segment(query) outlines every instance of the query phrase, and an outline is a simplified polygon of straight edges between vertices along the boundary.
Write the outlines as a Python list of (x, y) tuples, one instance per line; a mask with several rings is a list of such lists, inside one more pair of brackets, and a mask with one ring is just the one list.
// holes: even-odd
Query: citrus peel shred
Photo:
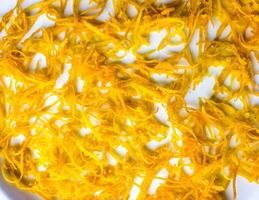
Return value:
[[(31, 4), (18, 0), (17, 5), (2, 17), (0, 25), (0, 94), (1, 136), (0, 143), (2, 162), (2, 172), (5, 179), (20, 189), (40, 195), (44, 199), (80, 200), (91, 199), (207, 199), (225, 199), (223, 193), (231, 180), (235, 181), (237, 174), (257, 183), (259, 179), (258, 165), (259, 145), (259, 6), (258, 0), (186, 0), (182, 1), (136, 0), (55, 0), (37, 1)], [(237, 194), (234, 188), (234, 199)]]

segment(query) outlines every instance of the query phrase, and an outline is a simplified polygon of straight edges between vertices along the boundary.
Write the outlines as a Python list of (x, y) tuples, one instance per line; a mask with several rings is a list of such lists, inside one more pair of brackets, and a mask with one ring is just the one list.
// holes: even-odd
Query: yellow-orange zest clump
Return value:
[(224, 193), (229, 182), (239, 175), (253, 181), (259, 181), (259, 0), (42, 0), (29, 4), (27, 0), (18, 0), (16, 6), (3, 15), (0, 24), (0, 129), (0, 145), (2, 161), (2, 172), (6, 180), (20, 189), (38, 194), (44, 199), (77, 200), (99, 199), (103, 200), (134, 199), (183, 200), (207, 200), (224, 199)]

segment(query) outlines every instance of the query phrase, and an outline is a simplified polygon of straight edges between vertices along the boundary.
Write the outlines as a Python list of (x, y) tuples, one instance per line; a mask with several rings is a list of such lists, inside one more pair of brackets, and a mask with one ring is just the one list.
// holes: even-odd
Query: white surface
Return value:
[(128, 200), (136, 200), (138, 196), (138, 194), (139, 194), (141, 190), (140, 191), (140, 186), (142, 183), (144, 179), (145, 178), (141, 177), (137, 176), (138, 177), (135, 177), (134, 181), (134, 185), (133, 185), (131, 190), (130, 193)]
[(38, 18), (31, 28), (25, 35), (20, 42), (20, 45), (34, 33), (41, 28), (47, 28), (55, 25), (55, 22), (54, 22), (48, 18), (49, 17), (45, 14), (42, 14), (42, 15), (38, 17)]
[[(236, 183), (237, 195), (237, 200), (258, 200), (259, 198), (259, 188), (258, 184), (249, 182), (248, 180), (242, 177), (238, 176), (237, 177)], [(226, 193), (229, 200), (232, 200), (233, 198), (232, 194), (233, 192), (232, 186), (232, 182), (231, 182), (228, 188)]]
[(161, 184), (165, 183), (166, 180), (164, 179), (168, 178), (169, 174), (169, 172), (164, 168), (163, 168), (157, 173), (156, 177), (158, 178), (154, 178), (148, 190), (148, 194), (151, 195), (153, 195), (157, 192), (156, 191)]
[(24, 142), (26, 138), (23, 134), (20, 134), (14, 137), (15, 136), (13, 136), (10, 141), (10, 145), (13, 146), (20, 145)]
[(0, 11), (0, 18), (2, 17), (8, 12), (16, 6), (17, 0), (9, 0), (7, 1), (3, 2), (5, 3), (1, 2)]
[[(0, 175), (0, 200), (35, 200), (40, 198), (19, 190), (5, 182), (1, 174)], [(237, 179), (237, 200), (259, 200), (259, 186), (254, 183), (250, 183), (245, 179), (238, 176)], [(166, 34), (166, 30), (161, 30), (159, 31), (150, 33), (150, 45), (143, 45), (139, 52), (140, 53), (148, 52), (148, 51), (156, 49)], [(21, 42), (22, 43), (41, 27), (55, 26), (54, 22), (48, 19), (45, 15), (41, 15), (29, 32), (24, 37)], [(0, 19), (9, 11), (15, 7), (17, 0), (2, 0), (0, 8)], [(112, 0), (108, 0), (104, 11), (96, 18), (101, 21), (109, 20), (110, 15), (114, 15), (114, 9), (110, 7), (113, 3)], [(211, 40), (215, 39), (217, 30), (218, 30), (221, 23), (217, 18), (214, 18), (214, 25), (210, 22), (208, 25), (209, 39)], [(197, 29), (193, 37), (193, 41), (189, 44), (195, 59), (198, 57), (198, 47), (197, 43), (199, 40), (199, 29)], [(199, 96), (207, 98), (210, 96), (214, 85), (213, 81), (216, 75), (213, 77), (203, 77), (206, 79), (211, 79), (210, 88), (204, 88), (202, 84), (200, 87), (209, 92)], [(165, 182), (161, 179), (154, 179), (150, 186), (149, 193), (154, 193), (158, 186), (156, 186)], [(80, 10), (85, 10), (96, 5), (93, 2), (90, 6), (89, 0), (80, 0)], [(194, 99), (194, 102), (190, 102), (188, 103), (194, 107), (198, 107), (198, 97), (193, 94), (189, 97), (187, 94), (186, 99)], [(21, 5), (23, 9), (40, 1), (41, 0), (25, 0)], [(259, 72), (259, 65), (254, 55), (254, 52), (251, 52), (251, 58), (253, 63), (254, 71)], [(110, 165), (116, 165), (117, 161), (111, 154), (107, 153), (107, 158), (109, 161)], [(259, 105), (259, 97), (251, 94), (250, 99), (253, 105)], [(67, 15), (72, 15), (73, 9), (71, 5), (72, 0), (70, 0), (65, 11)], [(219, 39), (225, 38), (231, 32), (231, 28), (228, 25)], [(134, 185), (131, 192), (131, 199), (135, 199), (136, 195), (139, 191), (138, 187)], [(167, 178), (168, 176), (166, 169), (162, 169), (157, 175), (158, 177)], [(166, 108), (162, 108), (158, 114), (165, 113), (164, 117), (161, 117), (166, 124), (167, 122)], [(232, 185), (231, 183), (226, 192), (229, 199), (232, 199)], [(169, 56), (162, 51), (152, 55), (155, 57), (165, 57)], [(55, 102), (49, 96), (45, 103), (45, 107)], [(117, 149), (122, 156), (126, 156), (126, 153), (122, 146)], [(141, 185), (143, 177), (136, 177), (135, 184)], [(135, 17), (138, 11), (131, 7), (128, 9), (133, 13), (131, 17)], [(170, 161), (170, 165), (177, 165), (178, 161), (172, 158)], [(172, 0), (158, 0), (157, 3), (167, 3)], [(179, 51), (183, 48), (181, 46), (176, 49), (168, 49), (171, 51)], [(172, 130), (170, 129), (167, 137), (169, 138)], [(82, 89), (80, 85), (78, 89), (80, 93)], [(99, 121), (92, 116), (92, 120)], [(65, 83), (57, 83), (58, 86)], [(133, 57), (129, 62), (133, 62)], [(39, 62), (40, 68), (42, 64), (41, 62)], [(255, 81), (257, 82), (257, 77), (255, 77)], [(43, 62), (43, 66), (45, 67), (45, 63)], [(201, 91), (196, 93), (201, 94)], [(34, 65), (32, 69), (36, 68)], [(195, 91), (189, 90), (193, 93)], [(162, 55), (156, 55), (160, 53)], [(128, 60), (122, 60), (128, 62)], [(162, 144), (156, 144), (157, 146)]]
[(28, 8), (28, 7), (40, 2), (42, 1), (40, 0), (24, 0), (21, 5), (21, 8), (24, 9)]
[(33, 58), (30, 65), (30, 71), (33, 72), (37, 69), (38, 66), (40, 68), (38, 69), (43, 69), (47, 67), (47, 63), (45, 55), (41, 53), (36, 53)]
[(187, 93), (185, 97), (185, 101), (186, 101), (188, 106), (194, 108), (199, 108), (199, 101), (203, 99), (209, 99), (213, 94), (213, 90), (215, 83), (215, 78), (212, 76), (207, 76), (205, 77), (204, 77), (202, 82), (198, 85), (197, 85), (195, 89), (191, 88), (190, 89)]

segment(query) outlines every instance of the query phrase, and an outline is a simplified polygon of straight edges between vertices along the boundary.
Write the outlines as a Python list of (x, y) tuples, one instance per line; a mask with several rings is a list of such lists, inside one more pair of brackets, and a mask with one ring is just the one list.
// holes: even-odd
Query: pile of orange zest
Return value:
[[(235, 179), (238, 174), (252, 181), (259, 182), (259, 4), (258, 0), (176, 0), (172, 1), (148, 0), (45, 0), (26, 7), (23, 0), (18, 0), (17, 5), (3, 16), (0, 23), (0, 113), (1, 117), (0, 145), (2, 161), (2, 172), (5, 180), (20, 189), (40, 195), (43, 199), (78, 200), (103, 199), (120, 199), (139, 200), (143, 199), (198, 200), (218, 200), (225, 199), (224, 192), (232, 179), (236, 198)], [(196, 99), (192, 96), (198, 88), (205, 90), (211, 87), (210, 94)], [(151, 34), (160, 36), (160, 41), (152, 47)], [(208, 83), (202, 88), (203, 81), (208, 80), (213, 82), (212, 86)], [(209, 33), (208, 28), (217, 29), (215, 35)], [(188, 98), (194, 98), (194, 103), (188, 102)], [(47, 25), (42, 24), (42, 19), (47, 20)], [(192, 48), (197, 48), (197, 55), (193, 52)], [(158, 81), (156, 76), (165, 78)], [(69, 7), (74, 12), (68, 13)]]

